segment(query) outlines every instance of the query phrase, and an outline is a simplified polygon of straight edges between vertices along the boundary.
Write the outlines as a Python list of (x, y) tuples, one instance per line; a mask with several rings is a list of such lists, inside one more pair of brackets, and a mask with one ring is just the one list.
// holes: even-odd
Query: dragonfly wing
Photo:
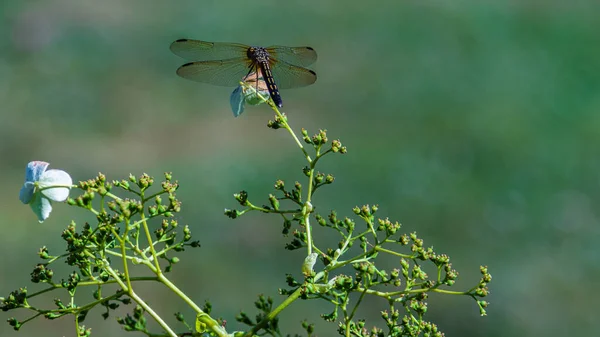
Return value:
[(170, 48), (173, 53), (185, 59), (192, 61), (202, 61), (226, 59), (246, 57), (246, 53), (249, 46), (235, 43), (210, 42), (188, 39), (179, 39), (171, 44)]
[(276, 46), (272, 46), (265, 49), (275, 58), (282, 61), (292, 64), (297, 65), (304, 67), (308, 66), (312, 64), (316, 61), (317, 57), (316, 51), (310, 47), (296, 47)]
[(221, 86), (237, 86), (242, 79), (250, 72), (252, 64), (250, 60), (241, 58), (235, 58), (226, 60), (208, 61), (193, 62), (185, 64), (177, 69), (177, 74), (182, 77), (190, 80)]
[(275, 82), (280, 89), (285, 89), (296, 88), (311, 85), (316, 81), (317, 77), (315, 72), (311, 70), (293, 65), (281, 60), (272, 60), (271, 65), (271, 69)]

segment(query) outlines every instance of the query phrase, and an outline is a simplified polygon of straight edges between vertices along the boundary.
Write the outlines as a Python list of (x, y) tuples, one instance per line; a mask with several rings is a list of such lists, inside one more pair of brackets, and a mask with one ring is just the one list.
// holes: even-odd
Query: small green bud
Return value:
[(18, 321), (18, 320), (13, 317), (12, 317), (7, 320), (10, 326), (12, 326), (15, 331), (18, 331), (22, 325), (22, 323)]
[(275, 183), (275, 189), (278, 190), (283, 190), (285, 186), (285, 185), (283, 180), (277, 180)]
[(310, 324), (306, 329), (307, 332), (309, 336), (313, 334), (315, 326), (313, 325), (315, 324)]
[(331, 224), (336, 225), (337, 225), (338, 220), (337, 217), (337, 213), (334, 211), (332, 211), (329, 216), (328, 218)]
[(283, 228), (282, 234), (284, 235), (288, 235), (292, 225), (292, 223), (288, 218), (284, 219)]
[(281, 128), (281, 123), (277, 122), (278, 121), (269, 120), (267, 124), (267, 128), (268, 127), (275, 130)]
[(327, 222), (326, 221), (320, 214), (316, 214), (315, 217), (317, 221), (317, 223), (321, 226), (326, 226)]
[(303, 138), (304, 142), (308, 144), (312, 144), (312, 141), (308, 134), (307, 129), (306, 131), (303, 127), (301, 131)]
[(38, 252), (38, 256), (43, 259), (49, 259), (51, 258), (49, 254), (48, 255), (48, 250), (46, 246), (45, 246), (41, 248), (40, 249)]
[(274, 210), (279, 210), (280, 205), (278, 200), (274, 195), (270, 194), (269, 195), (269, 199), (270, 203)]
[(313, 135), (311, 141), (312, 139), (312, 143), (316, 145), (321, 145), (323, 143), (323, 139), (319, 136), (321, 135)]
[(243, 206), (247, 206), (248, 193), (245, 191), (241, 191), (238, 193), (234, 194), (234, 198)]
[(441, 255), (437, 255), (436, 258), (437, 263), (442, 264), (448, 264), (450, 259), (448, 255), (444, 254), (439, 254)]
[(344, 224), (348, 230), (350, 232), (354, 230), (355, 226), (355, 222), (349, 218), (346, 217), (344, 220)]
[(306, 166), (304, 167), (303, 167), (302, 171), (305, 176), (308, 177), (310, 176), (310, 167)]
[(475, 291), (476, 295), (480, 297), (486, 297), (488, 295), (489, 291), (487, 287), (483, 287), (481, 288), (477, 288)]
[(343, 147), (341, 142), (338, 140), (334, 140), (333, 139), (331, 148), (334, 153), (338, 153), (344, 154), (347, 152), (346, 147)]
[(367, 268), (367, 273), (372, 276), (374, 275), (376, 271), (374, 265), (370, 263), (369, 264)]
[(100, 196), (105, 196), (108, 192), (106, 188), (103, 186), (102, 186), (98, 188), (98, 194), (102, 195)]
[(232, 219), (234, 219), (238, 217), (239, 215), (239, 211), (231, 209), (225, 209), (224, 214), (228, 217)]
[(327, 134), (327, 130), (320, 130), (318, 135), (321, 140), (321, 144), (324, 144), (328, 142)]
[(407, 269), (409, 268), (409, 264), (407, 260), (403, 258), (400, 261), (400, 263), (402, 267), (402, 269)]
[(485, 309), (488, 305), (488, 302), (484, 301), (478, 301), (478, 303), (480, 310), (480, 315), (482, 316), (486, 316), (487, 314)]

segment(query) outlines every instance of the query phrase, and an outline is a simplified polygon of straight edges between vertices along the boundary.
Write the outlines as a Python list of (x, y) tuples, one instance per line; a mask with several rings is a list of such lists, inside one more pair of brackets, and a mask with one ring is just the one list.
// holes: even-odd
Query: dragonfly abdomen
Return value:
[(263, 77), (270, 95), (273, 101), (277, 107), (282, 107), (282, 100), (277, 86), (274, 79), (268, 61), (259, 63)]

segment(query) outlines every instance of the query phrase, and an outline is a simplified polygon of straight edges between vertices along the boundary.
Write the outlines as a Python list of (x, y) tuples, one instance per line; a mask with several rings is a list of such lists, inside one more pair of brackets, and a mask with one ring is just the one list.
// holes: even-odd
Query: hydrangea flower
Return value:
[(234, 117), (237, 117), (243, 113), (246, 103), (253, 105), (257, 105), (264, 102), (257, 94), (257, 92), (267, 99), (269, 98), (269, 92), (259, 70), (259, 78), (254, 71), (241, 80), (253, 88), (247, 88), (240, 85), (234, 90), (230, 96), (230, 103)]
[(29, 204), (31, 208), (38, 218), (39, 222), (41, 223), (48, 218), (52, 209), (51, 201), (61, 202), (67, 199), (72, 184), (72, 180), (69, 174), (65, 171), (53, 169), (47, 170), (49, 163), (41, 161), (33, 161), (27, 164), (25, 182), (20, 191), (19, 198), (24, 204)]

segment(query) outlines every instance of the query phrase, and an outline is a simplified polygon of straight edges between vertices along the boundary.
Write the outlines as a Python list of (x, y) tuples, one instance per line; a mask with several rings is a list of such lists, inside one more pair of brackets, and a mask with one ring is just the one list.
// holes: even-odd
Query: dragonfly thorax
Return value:
[(262, 47), (249, 47), (247, 51), (247, 57), (252, 60), (258, 63), (262, 63), (267, 62), (269, 61), (270, 55), (266, 49)]

